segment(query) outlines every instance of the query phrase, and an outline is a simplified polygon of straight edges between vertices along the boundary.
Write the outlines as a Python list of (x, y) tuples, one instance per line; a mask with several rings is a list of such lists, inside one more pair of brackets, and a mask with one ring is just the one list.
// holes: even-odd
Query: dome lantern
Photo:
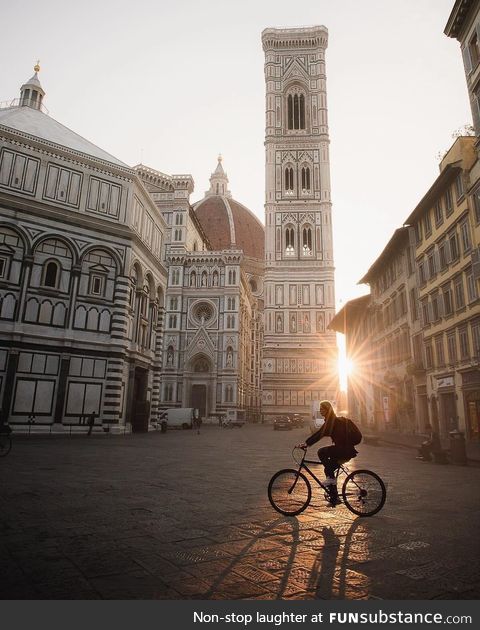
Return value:
[(42, 106), (42, 101), (45, 94), (38, 78), (38, 73), (40, 69), (38, 60), (34, 67), (35, 74), (24, 84), (20, 87), (20, 106), (26, 106), (41, 110)]
[(215, 170), (212, 174), (210, 178), (210, 190), (205, 193), (205, 197), (214, 196), (223, 196), (231, 199), (231, 193), (228, 189), (228, 179), (227, 175), (224, 170), (222, 164), (222, 155), (218, 155), (218, 161), (217, 166)]

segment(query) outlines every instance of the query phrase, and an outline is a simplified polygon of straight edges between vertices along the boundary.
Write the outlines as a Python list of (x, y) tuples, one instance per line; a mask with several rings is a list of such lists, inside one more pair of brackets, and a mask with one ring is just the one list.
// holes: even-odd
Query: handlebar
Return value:
[[(295, 445), (292, 450), (292, 457), (296, 463), (300, 465), (302, 463), (306, 456), (307, 448), (309, 447), (301, 447), (297, 445)], [(296, 452), (297, 450), (302, 451), (302, 455), (301, 460), (299, 462), (296, 456)]]

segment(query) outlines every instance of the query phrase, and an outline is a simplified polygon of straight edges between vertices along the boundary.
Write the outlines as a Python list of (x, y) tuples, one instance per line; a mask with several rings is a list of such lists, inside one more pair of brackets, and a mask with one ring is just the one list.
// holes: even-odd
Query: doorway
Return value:
[(144, 368), (136, 366), (135, 368), (133, 380), (133, 392), (131, 414), (131, 420), (132, 432), (147, 432), (150, 415), (150, 403), (147, 399), (148, 375), (148, 371)]
[(442, 432), (445, 436), (448, 432), (457, 428), (457, 418), (455, 394), (453, 393), (440, 394), (441, 408)]
[(202, 384), (193, 384), (191, 390), (191, 407), (199, 409), (200, 417), (206, 418), (207, 414), (207, 386)]

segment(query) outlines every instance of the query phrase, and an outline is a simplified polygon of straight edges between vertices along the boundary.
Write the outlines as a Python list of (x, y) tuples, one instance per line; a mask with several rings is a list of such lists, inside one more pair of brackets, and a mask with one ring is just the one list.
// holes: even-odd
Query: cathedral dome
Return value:
[(258, 218), (246, 207), (232, 198), (227, 188), (228, 182), (227, 176), (223, 169), (221, 156), (219, 156), (217, 167), (210, 179), (211, 185), (204, 198), (194, 205), (195, 212), (214, 250), (231, 249), (235, 248), (242, 249), (245, 255), (263, 261), (264, 257), (264, 227)]

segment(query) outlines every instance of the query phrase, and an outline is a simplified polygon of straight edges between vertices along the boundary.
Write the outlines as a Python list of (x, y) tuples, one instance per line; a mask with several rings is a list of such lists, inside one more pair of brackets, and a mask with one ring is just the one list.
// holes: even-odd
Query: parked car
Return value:
[(293, 426), (291, 419), (286, 415), (282, 415), (284, 416), (278, 416), (274, 418), (273, 427), (274, 430), (290, 430), (294, 427)]
[(288, 414), (288, 415), (294, 428), (300, 427), (301, 429), (304, 425), (304, 421), (305, 422), (304, 418), (301, 414), (296, 413)]

